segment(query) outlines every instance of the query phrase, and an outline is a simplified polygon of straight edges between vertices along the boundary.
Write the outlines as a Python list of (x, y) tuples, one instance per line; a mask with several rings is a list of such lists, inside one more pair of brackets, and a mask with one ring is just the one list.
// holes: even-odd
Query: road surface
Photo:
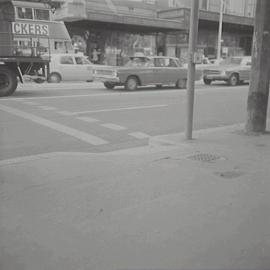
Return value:
[[(110, 90), (105, 89), (101, 83), (64, 83), (62, 84), (27, 84), (19, 88), (15, 95), (0, 100), (1, 149), (0, 156), (1, 160), (31, 155), (54, 152), (106, 152), (121, 149), (127, 149), (148, 144), (149, 138), (160, 135), (183, 132), (185, 128), (186, 96), (186, 91), (170, 88), (159, 89), (148, 87), (132, 92), (125, 91), (121, 88)], [(208, 86), (199, 83), (196, 88), (194, 120), (194, 130), (205, 129), (230, 125), (245, 122), (248, 85), (229, 87), (224, 84), (215, 84)]]

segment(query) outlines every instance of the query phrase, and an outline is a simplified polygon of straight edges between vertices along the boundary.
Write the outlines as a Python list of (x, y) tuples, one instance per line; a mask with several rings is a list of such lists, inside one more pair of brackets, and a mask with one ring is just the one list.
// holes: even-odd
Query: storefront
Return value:
[(112, 65), (122, 65), (127, 61), (127, 57), (136, 54), (152, 55), (159, 54), (167, 54), (166, 40), (168, 33), (172, 33), (176, 34), (187, 30), (183, 28), (182, 23), (174, 20), (162, 19), (157, 18), (156, 13), (148, 16), (145, 14), (151, 14), (151, 11), (139, 9), (140, 13), (134, 13), (133, 6), (128, 10), (126, 6), (116, 7), (109, 6), (102, 0), (99, 4), (95, 1), (76, 1), (69, 0), (64, 5), (56, 14), (59, 20), (63, 20), (67, 28), (72, 39), (73, 45), (76, 50), (82, 52), (89, 57), (92, 62), (96, 63)]
[[(237, 55), (250, 55), (251, 53), (253, 30), (254, 19), (240, 16), (224, 14), (223, 19), (222, 44), (221, 45), (221, 55), (225, 57)], [(217, 44), (219, 21), (219, 14), (216, 12), (212, 12), (200, 10), (199, 15), (198, 38), (197, 47), (206, 57), (215, 58), (217, 54)], [(161, 18), (168, 18), (176, 20), (183, 23), (187, 29), (189, 26), (190, 10), (186, 8), (177, 8), (168, 10), (161, 11), (157, 14)], [(187, 59), (188, 43), (188, 34), (185, 38), (180, 38), (176, 36), (168, 39), (167, 46), (169, 46), (171, 51), (175, 50), (177, 51), (176, 55), (184, 59)]]

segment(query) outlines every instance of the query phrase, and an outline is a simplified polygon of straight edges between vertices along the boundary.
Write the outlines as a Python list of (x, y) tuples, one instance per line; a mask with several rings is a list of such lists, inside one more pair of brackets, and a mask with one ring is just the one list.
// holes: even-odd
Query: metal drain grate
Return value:
[(198, 154), (193, 155), (186, 157), (189, 159), (196, 161), (207, 162), (211, 162), (222, 159), (222, 157), (215, 155), (207, 153), (200, 153)]

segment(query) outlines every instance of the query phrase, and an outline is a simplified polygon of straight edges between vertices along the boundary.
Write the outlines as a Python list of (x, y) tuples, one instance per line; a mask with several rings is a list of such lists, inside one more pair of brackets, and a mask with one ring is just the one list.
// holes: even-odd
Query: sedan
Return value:
[[(162, 56), (133, 56), (135, 57), (130, 57), (128, 62), (124, 66), (120, 67), (105, 66), (95, 67), (94, 72), (94, 80), (102, 81), (107, 89), (112, 89), (116, 86), (124, 86), (128, 90), (136, 90), (138, 86), (155, 85), (158, 87), (165, 85), (173, 85), (181, 89), (186, 88), (187, 82), (187, 68), (182, 66), (178, 58)], [(196, 75), (196, 80), (199, 80), (201, 77), (201, 72), (197, 70)]]
[(209, 85), (214, 81), (223, 81), (227, 82), (230, 86), (235, 86), (245, 81), (249, 81), (250, 74), (251, 68), (251, 56), (236, 56), (238, 57), (234, 57), (228, 58), (222, 61), (219, 65), (215, 65), (206, 69), (203, 70), (203, 80), (205, 84)]
[(52, 83), (58, 83), (62, 81), (93, 81), (93, 65), (87, 58), (87, 57), (81, 54), (74, 54), (69, 53), (65, 54), (52, 54), (51, 56), (50, 69), (50, 73), (48, 77), (48, 81)]

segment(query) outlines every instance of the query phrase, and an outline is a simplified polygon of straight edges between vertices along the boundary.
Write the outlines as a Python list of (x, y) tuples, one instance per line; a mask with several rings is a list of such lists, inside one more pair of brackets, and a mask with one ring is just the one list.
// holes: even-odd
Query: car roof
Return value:
[(176, 57), (166, 56), (129, 56), (129, 58), (142, 58), (153, 59), (157, 58), (166, 59), (170, 58), (171, 59), (178, 59), (178, 60), (180, 59)]
[(51, 57), (55, 57), (68, 56), (86, 57), (88, 57), (82, 54), (70, 53), (61, 53), (53, 54), (52, 52)]

